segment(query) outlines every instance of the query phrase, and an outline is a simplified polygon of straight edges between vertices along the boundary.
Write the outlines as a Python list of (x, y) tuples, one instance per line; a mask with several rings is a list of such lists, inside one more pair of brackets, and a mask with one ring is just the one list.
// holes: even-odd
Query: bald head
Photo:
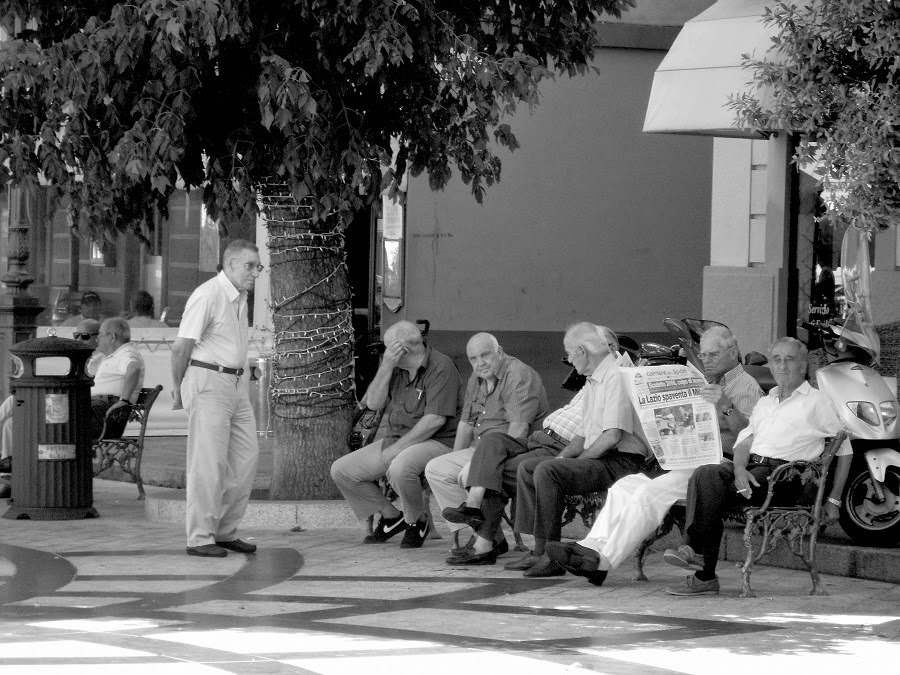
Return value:
[(466, 353), (474, 372), (483, 379), (492, 381), (496, 379), (503, 362), (503, 351), (494, 335), (481, 332), (471, 337), (467, 344)]

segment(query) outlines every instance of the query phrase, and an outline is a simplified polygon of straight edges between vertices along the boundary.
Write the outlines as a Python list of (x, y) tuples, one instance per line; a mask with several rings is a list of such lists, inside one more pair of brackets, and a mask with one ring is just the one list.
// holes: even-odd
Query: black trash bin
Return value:
[(93, 350), (82, 342), (58, 337), (48, 337), (19, 342), (10, 349), (14, 363), (10, 383), (11, 394), (14, 398), (13, 433), (12, 505), (2, 517), (9, 519), (64, 520), (98, 517), (93, 505), (92, 449), (90, 435), (91, 404), (89, 391), (93, 381), (86, 373), (86, 364)]

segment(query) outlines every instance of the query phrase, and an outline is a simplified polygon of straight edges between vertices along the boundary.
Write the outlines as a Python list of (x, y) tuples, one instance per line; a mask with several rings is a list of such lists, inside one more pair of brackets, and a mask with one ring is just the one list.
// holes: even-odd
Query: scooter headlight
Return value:
[(851, 401), (846, 404), (851, 412), (861, 420), (874, 427), (880, 427), (880, 417), (873, 403), (865, 401)]
[(889, 426), (894, 423), (898, 416), (897, 403), (893, 401), (886, 401), (880, 403), (881, 416), (885, 426)]

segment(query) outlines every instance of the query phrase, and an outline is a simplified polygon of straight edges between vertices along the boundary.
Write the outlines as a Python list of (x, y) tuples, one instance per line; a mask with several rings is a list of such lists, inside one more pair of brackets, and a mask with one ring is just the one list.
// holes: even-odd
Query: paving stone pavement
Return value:
[(828, 597), (808, 597), (809, 577), (803, 572), (763, 567), (752, 576), (758, 598), (739, 599), (740, 575), (730, 562), (721, 565), (722, 595), (691, 598), (668, 597), (662, 590), (682, 576), (655, 556), (647, 563), (648, 582), (631, 582), (629, 569), (615, 570), (601, 589), (570, 576), (530, 581), (497, 565), (471, 569), (449, 568), (443, 563), (449, 539), (427, 541), (421, 550), (401, 550), (396, 542), (372, 546), (361, 545), (362, 529), (290, 531), (257, 529), (240, 533), (261, 547), (256, 555), (230, 554), (225, 560), (187, 557), (181, 526), (145, 520), (132, 485), (96, 480), (94, 501), (101, 518), (81, 521), (0, 521), (0, 674), (72, 673), (319, 673), (326, 675), (385, 673), (598, 673), (827, 673), (893, 669), (900, 658), (900, 586), (881, 582), (825, 576)]

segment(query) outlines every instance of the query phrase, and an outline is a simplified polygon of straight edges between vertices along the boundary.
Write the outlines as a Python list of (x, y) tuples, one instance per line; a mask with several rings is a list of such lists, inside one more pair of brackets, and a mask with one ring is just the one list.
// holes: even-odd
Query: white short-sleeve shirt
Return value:
[(199, 286), (188, 299), (179, 327), (178, 337), (195, 340), (190, 358), (229, 368), (246, 368), (248, 345), (247, 308), (247, 294), (238, 290), (222, 271), (216, 276)]
[(140, 389), (143, 385), (145, 368), (143, 359), (134, 343), (127, 342), (116, 349), (112, 354), (102, 357), (97, 363), (91, 395), (121, 396), (123, 383), (128, 366), (132, 363), (137, 363), (139, 370), (138, 383), (130, 399), (132, 403), (136, 402)]

